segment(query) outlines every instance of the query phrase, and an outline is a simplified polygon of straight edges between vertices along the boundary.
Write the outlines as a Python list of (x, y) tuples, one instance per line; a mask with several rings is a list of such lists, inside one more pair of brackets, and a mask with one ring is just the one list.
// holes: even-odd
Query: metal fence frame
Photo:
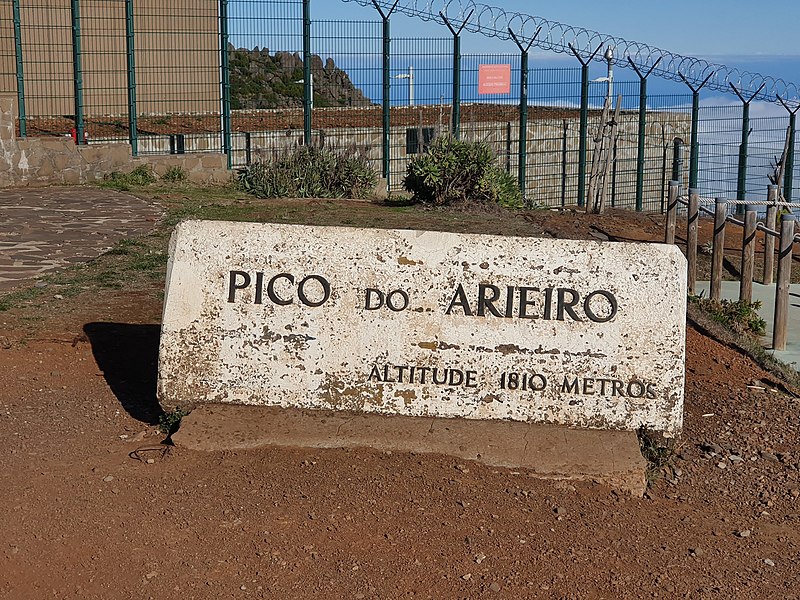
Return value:
[[(701, 107), (700, 96), (705, 85), (721, 87), (713, 72), (702, 80), (671, 72), (670, 79), (683, 78), (688, 93), (668, 98), (648, 94), (648, 78), (663, 76), (670, 67), (656, 59), (645, 65), (627, 59), (637, 79), (613, 82), (612, 68), (626, 65), (604, 44), (570, 47), (577, 61), (572, 69), (530, 69), (530, 45), (547, 46), (537, 30), (528, 37), (507, 32), (514, 45), (507, 54), (483, 55), (463, 53), (462, 32), (475, 30), (467, 13), (456, 19), (440, 13), (441, 38), (392, 38), (391, 21), (397, 5), (373, 0), (374, 20), (330, 23), (312, 20), (312, 0), (194, 0), (184, 12), (150, 0), (0, 0), (1, 59), (6, 66), (0, 74), (6, 92), (17, 94), (20, 135), (71, 135), (77, 144), (126, 139), (134, 154), (213, 151), (227, 154), (229, 169), (252, 161), (260, 148), (283, 136), (283, 146), (347, 139), (352, 145), (375, 150), (374, 163), (391, 191), (398, 189), (410, 149), (423, 150), (432, 134), (488, 140), (529, 201), (555, 205), (585, 205), (590, 147), (605, 95), (622, 94), (623, 120), (612, 163), (610, 204), (663, 213), (668, 180), (678, 178), (683, 187), (745, 200), (764, 188), (763, 174), (775, 159), (775, 148), (788, 139), (781, 193), (786, 202), (795, 197), (795, 119), (800, 103), (777, 96), (787, 111), (786, 117), (750, 117), (750, 102), (764, 99), (764, 85), (755, 90), (729, 86), (740, 105)], [(232, 106), (231, 61), (237, 41), (252, 49), (261, 38), (275, 43), (269, 51), (296, 54), (302, 65), (302, 93), (296, 106), (298, 120), (280, 121), (265, 112), (257, 119)], [(347, 71), (370, 83), (367, 92), (374, 102), (348, 124), (347, 133), (329, 126), (331, 108), (321, 108), (314, 76), (328, 68), (319, 59), (335, 55), (361, 64)], [(511, 64), (511, 91), (503, 97), (474, 97), (476, 69), (485, 64)], [(608, 92), (589, 78), (592, 60), (608, 61)], [(673, 151), (676, 136), (688, 147), (688, 162)], [(397, 96), (407, 84), (416, 97), (403, 104)], [(719, 175), (736, 171), (736, 191)]]

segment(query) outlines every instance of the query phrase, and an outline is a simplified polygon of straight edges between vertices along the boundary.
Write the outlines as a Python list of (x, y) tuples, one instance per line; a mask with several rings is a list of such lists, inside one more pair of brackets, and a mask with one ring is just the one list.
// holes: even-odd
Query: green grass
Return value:
[(639, 440), (640, 450), (647, 463), (646, 472), (647, 487), (651, 487), (664, 476), (665, 472), (669, 472), (672, 468), (676, 454), (675, 449), (675, 440), (671, 439), (665, 438), (656, 432), (645, 427), (640, 427), (637, 431), (637, 436)]

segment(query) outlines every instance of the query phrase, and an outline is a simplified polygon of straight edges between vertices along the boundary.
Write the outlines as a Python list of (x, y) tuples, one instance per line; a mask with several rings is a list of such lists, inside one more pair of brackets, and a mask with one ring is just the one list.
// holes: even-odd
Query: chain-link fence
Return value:
[[(793, 103), (764, 114), (761, 98), (751, 106), (735, 96), (711, 106), (701, 101), (700, 93), (646, 94), (647, 73), (626, 69), (615, 58), (616, 77), (589, 78), (590, 56), (579, 53), (574, 66), (554, 68), (530, 67), (523, 43), (499, 54), (470, 52), (469, 41), (453, 23), (437, 37), (411, 38), (392, 35), (390, 7), (379, 1), (371, 19), (355, 21), (311, 20), (311, 0), (75, 0), (0, 0), (0, 83), (3, 93), (15, 95), (19, 109), (18, 132), (20, 136), (72, 136), (78, 145), (127, 140), (134, 154), (226, 152), (232, 167), (269, 159), (300, 144), (318, 144), (365, 155), (392, 191), (400, 191), (408, 163), (440, 135), (488, 142), (502, 167), (518, 181), (528, 202), (552, 206), (583, 205), (597, 175), (602, 172), (608, 205), (663, 212), (668, 182), (674, 178), (706, 195), (762, 200), (768, 183), (782, 162), (782, 190), (787, 200), (798, 195), (794, 158)], [(607, 127), (620, 97), (620, 111), (613, 128)], [(610, 159), (598, 162), (604, 144)], [(649, 78), (664, 77), (662, 65)], [(603, 121), (603, 106), (612, 107)]]

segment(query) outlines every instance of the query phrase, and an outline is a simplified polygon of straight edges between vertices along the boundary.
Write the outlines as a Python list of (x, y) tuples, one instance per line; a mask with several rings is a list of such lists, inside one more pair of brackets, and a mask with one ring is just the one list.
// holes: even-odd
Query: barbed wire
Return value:
[[(629, 67), (628, 58), (643, 72), (651, 70), (653, 74), (674, 81), (686, 81), (695, 88), (701, 86), (732, 94), (731, 83), (744, 95), (752, 95), (754, 100), (776, 102), (778, 97), (797, 100), (799, 85), (781, 79), (667, 51), (651, 45), (622, 38), (533, 16), (467, 0), (398, 0), (395, 10), (408, 16), (445, 25), (442, 14), (453, 24), (463, 25), (466, 31), (506, 40), (511, 39), (510, 31), (522, 41), (529, 42), (540, 31), (533, 44), (540, 48), (560, 53), (571, 53), (570, 45), (586, 60), (593, 55), (595, 61), (605, 62), (602, 52), (594, 53), (600, 47), (614, 46), (613, 64)], [(395, 6), (395, 0), (374, 0), (386, 14)], [(342, 0), (373, 7), (373, 0)]]

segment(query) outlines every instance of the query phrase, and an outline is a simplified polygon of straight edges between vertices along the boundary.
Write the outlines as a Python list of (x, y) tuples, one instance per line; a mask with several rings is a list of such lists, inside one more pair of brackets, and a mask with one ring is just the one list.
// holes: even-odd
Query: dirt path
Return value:
[(674, 465), (642, 500), (619, 496), (602, 486), (537, 480), (527, 473), (492, 468), (439, 456), (335, 450), (273, 449), (203, 454), (183, 450), (149, 451), (163, 440), (155, 427), (159, 411), (154, 396), (160, 301), (151, 292), (108, 290), (65, 299), (57, 308), (39, 312), (34, 328), (27, 312), (0, 312), (0, 440), (0, 598), (334, 598), (800, 598), (800, 449), (797, 399), (780, 391), (777, 382), (741, 354), (688, 329), (685, 432)]

